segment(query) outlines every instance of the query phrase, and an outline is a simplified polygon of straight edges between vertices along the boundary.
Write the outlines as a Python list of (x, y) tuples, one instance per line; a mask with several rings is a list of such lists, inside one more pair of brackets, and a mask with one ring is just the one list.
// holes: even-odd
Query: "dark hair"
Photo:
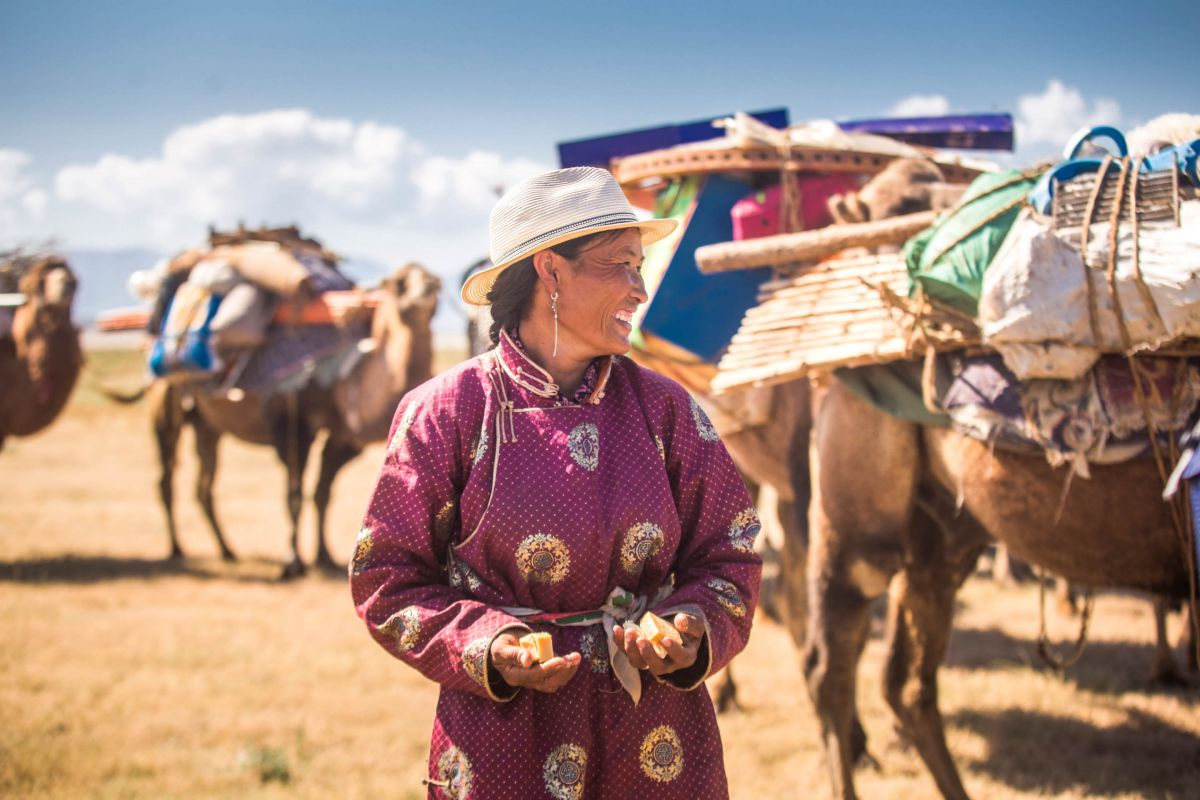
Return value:
[[(515, 330), (528, 312), (532, 302), (534, 287), (537, 281), (537, 273), (533, 266), (533, 256), (529, 256), (503, 270), (496, 279), (486, 297), (491, 305), (492, 324), (488, 332), (492, 343), (498, 344), (501, 330)], [(570, 240), (548, 248), (573, 264), (589, 246), (613, 239), (623, 233), (623, 229), (596, 233)]]

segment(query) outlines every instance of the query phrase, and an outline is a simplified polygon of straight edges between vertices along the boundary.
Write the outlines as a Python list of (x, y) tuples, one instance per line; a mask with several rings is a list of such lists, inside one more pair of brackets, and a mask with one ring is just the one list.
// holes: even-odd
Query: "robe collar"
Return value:
[(562, 394), (550, 373), (534, 361), (521, 342), (516, 332), (502, 329), (500, 333), (500, 342), (496, 349), (496, 356), (501, 368), (513, 383), (540, 397), (550, 399), (559, 398), (572, 403), (597, 405), (604, 396), (604, 390), (611, 372), (615, 356), (594, 358), (585, 371), (582, 382), (570, 398)]

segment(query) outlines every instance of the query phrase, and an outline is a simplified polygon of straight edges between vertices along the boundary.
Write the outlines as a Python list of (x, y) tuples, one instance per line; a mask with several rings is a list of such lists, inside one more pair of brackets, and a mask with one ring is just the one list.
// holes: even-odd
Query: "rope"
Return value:
[(1164, 321), (1154, 298), (1143, 278), (1140, 267), (1140, 239), (1138, 209), (1138, 193), (1142, 163), (1140, 159), (1133, 162), (1133, 175), (1130, 184), (1130, 213), (1132, 244), (1132, 274), (1143, 303), (1152, 314), (1154, 320), (1164, 334), (1168, 334), (1168, 329)]
[(1071, 651), (1065, 658), (1059, 656), (1052, 651), (1047, 631), (1045, 610), (1046, 578), (1045, 572), (1035, 566), (1034, 570), (1039, 586), (1039, 630), (1037, 646), (1037, 654), (1051, 668), (1060, 673), (1076, 664), (1086, 648), (1088, 631), (1094, 604), (1093, 590), (1089, 587), (1086, 591), (1084, 607), (1081, 616), (1079, 633)]
[(790, 233), (802, 230), (803, 226), (799, 217), (800, 205), (797, 193), (796, 177), (794, 171), (788, 168), (791, 162), (791, 145), (785, 134), (784, 140), (780, 141), (777, 147), (780, 160), (781, 218), (781, 233)]
[(1084, 213), (1080, 235), (1080, 250), (1083, 269), (1084, 287), (1087, 295), (1090, 327), (1095, 347), (1099, 349), (1102, 345), (1099, 324), (1099, 314), (1094, 290), (1092, 286), (1090, 270), (1088, 263), (1088, 239), (1107, 172), (1113, 160), (1113, 156), (1109, 155), (1104, 158), (1098, 171), (1095, 183)]

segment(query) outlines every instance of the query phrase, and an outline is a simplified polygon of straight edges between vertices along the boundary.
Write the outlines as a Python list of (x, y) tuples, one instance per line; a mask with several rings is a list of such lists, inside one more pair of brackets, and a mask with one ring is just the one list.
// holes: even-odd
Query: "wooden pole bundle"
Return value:
[(700, 271), (707, 274), (768, 266), (778, 266), (792, 263), (818, 261), (850, 247), (876, 247), (903, 242), (931, 225), (938, 214), (933, 210), (883, 220), (853, 224), (831, 226), (815, 230), (784, 234), (744, 241), (708, 245), (697, 249), (696, 260)]

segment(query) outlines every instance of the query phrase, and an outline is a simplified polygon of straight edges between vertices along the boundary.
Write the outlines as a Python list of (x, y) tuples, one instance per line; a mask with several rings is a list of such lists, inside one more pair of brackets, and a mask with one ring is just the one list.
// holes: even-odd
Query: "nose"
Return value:
[(631, 295), (636, 301), (638, 305), (645, 304), (648, 300), (648, 295), (645, 284), (644, 278), (640, 271), (634, 271), (632, 277)]

